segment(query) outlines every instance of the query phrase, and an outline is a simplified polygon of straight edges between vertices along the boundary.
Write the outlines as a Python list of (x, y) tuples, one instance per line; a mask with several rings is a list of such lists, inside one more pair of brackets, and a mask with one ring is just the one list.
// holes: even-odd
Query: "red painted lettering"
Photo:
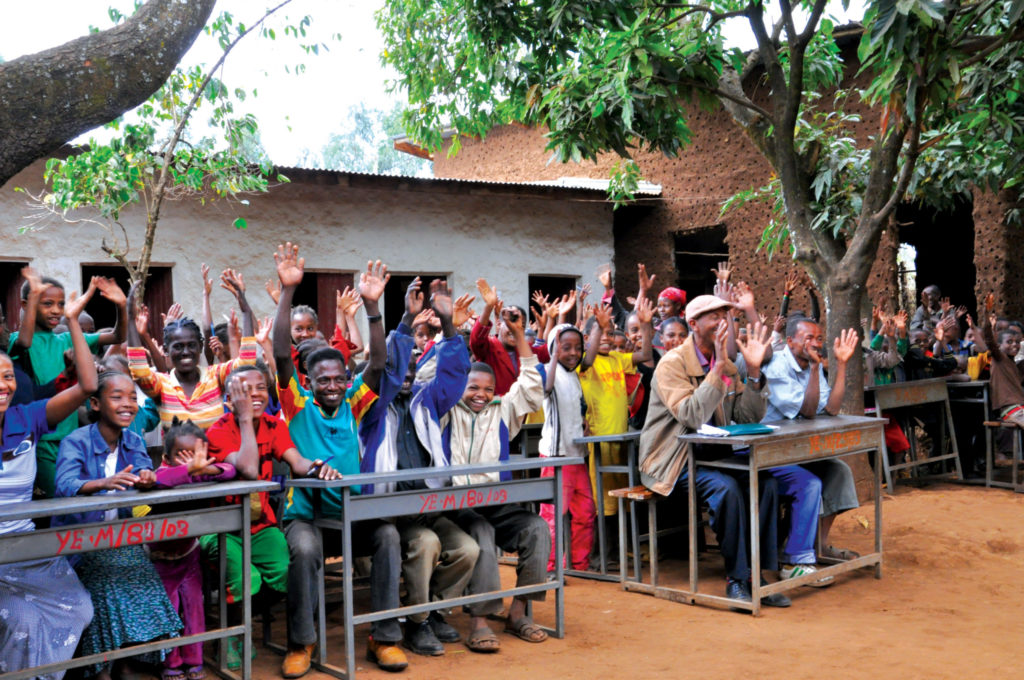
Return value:
[(92, 547), (96, 547), (105, 541), (109, 544), (113, 541), (113, 526), (107, 526), (100, 529), (96, 533), (89, 537)]
[(178, 520), (177, 525), (177, 531), (178, 535), (182, 536), (186, 536), (189, 531), (189, 525), (188, 521), (184, 520)]
[(141, 543), (143, 539), (143, 525), (139, 523), (133, 523), (128, 525), (127, 538), (128, 544), (131, 545)]
[(455, 498), (453, 494), (449, 493), (444, 495), (443, 500), (442, 506), (442, 510), (455, 509)]
[(436, 501), (436, 493), (431, 495), (420, 495), (421, 504), (421, 508), (420, 512), (421, 514), (427, 511)]
[(71, 545), (72, 549), (79, 550), (82, 548), (82, 530), (77, 529), (73, 531), (73, 536)]
[(63, 552), (73, 535), (73, 530), (66, 531), (59, 531), (56, 533), (59, 543), (59, 547), (57, 553), (59, 555)]

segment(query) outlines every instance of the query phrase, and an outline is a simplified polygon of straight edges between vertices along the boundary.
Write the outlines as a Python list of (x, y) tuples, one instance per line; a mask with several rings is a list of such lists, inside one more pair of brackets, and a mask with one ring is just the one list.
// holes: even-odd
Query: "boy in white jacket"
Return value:
[[(488, 364), (476, 363), (472, 365), (462, 400), (441, 419), (441, 428), (451, 464), (492, 463), (508, 459), (510, 439), (517, 435), (524, 417), (540, 408), (544, 398), (543, 378), (536, 358), (524, 333), (523, 317), (517, 310), (506, 309), (503, 320), (516, 339), (520, 366), (519, 376), (508, 392), (500, 397), (495, 397), (495, 376)], [(469, 586), (470, 594), (484, 593), (500, 589), (496, 545), (506, 551), (518, 553), (517, 586), (540, 584), (546, 579), (546, 563), (550, 549), (550, 535), (546, 522), (536, 514), (515, 505), (500, 505), (461, 510), (454, 517), (455, 522), (479, 544), (480, 552)], [(501, 643), (486, 623), (486, 617), (502, 610), (501, 598), (468, 606), (472, 620), (472, 630), (465, 643), (473, 652), (497, 652)], [(543, 642), (548, 636), (526, 613), (527, 600), (544, 600), (543, 592), (515, 598), (510, 607), (505, 630), (528, 642)], [(510, 479), (509, 472), (453, 476), (453, 484), (460, 485), (494, 482)]]

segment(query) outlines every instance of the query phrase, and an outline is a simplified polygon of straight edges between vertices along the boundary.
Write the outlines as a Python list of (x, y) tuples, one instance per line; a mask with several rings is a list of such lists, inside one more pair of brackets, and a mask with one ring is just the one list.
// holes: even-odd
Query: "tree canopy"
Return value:
[[(858, 326), (867, 280), (884, 229), (897, 205), (911, 192), (934, 198), (983, 178), (987, 186), (1012, 186), (1021, 167), (1016, 145), (1022, 128), (1017, 106), (1020, 79), (1023, 0), (986, 0), (968, 4), (915, 0), (871, 0), (867, 6), (855, 64), (843, 62), (825, 0), (662, 2), (650, 0), (547, 0), (495, 3), (484, 0), (389, 0), (377, 18), (386, 38), (385, 62), (398, 69), (398, 85), (410, 100), (404, 119), (409, 134), (430, 149), (440, 149), (444, 127), (465, 135), (483, 136), (494, 126), (516, 121), (548, 128), (549, 147), (560, 161), (592, 159), (609, 151), (623, 157), (612, 183), (619, 196), (626, 196), (639, 175), (631, 158), (638, 148), (677, 157), (691, 139), (688, 116), (695, 108), (721, 106), (772, 166), (775, 182), (766, 190), (777, 198), (777, 219), (766, 234), (766, 246), (788, 246), (825, 296), (829, 337), (838, 337), (839, 329)], [(879, 115), (879, 125), (866, 144), (856, 142), (841, 102), (850, 96), (864, 99)], [(722, 25), (729, 19), (745, 23), (756, 47), (748, 53), (726, 45)], [(851, 90), (844, 77), (859, 72), (870, 81), (864, 90)], [(950, 181), (941, 183), (925, 173), (944, 167)], [(824, 93), (839, 93), (835, 101), (821, 101)], [(859, 379), (859, 370), (850, 371), (851, 384)]]

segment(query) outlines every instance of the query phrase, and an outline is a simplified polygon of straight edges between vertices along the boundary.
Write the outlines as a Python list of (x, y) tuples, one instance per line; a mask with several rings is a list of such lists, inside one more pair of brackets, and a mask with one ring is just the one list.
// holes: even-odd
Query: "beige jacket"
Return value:
[(648, 411), (639, 446), (639, 466), (643, 485), (662, 495), (669, 495), (685, 467), (690, 445), (678, 442), (678, 435), (695, 431), (703, 424), (758, 423), (766, 412), (766, 396), (756, 383), (746, 390), (735, 364), (727, 359), (722, 379), (706, 379), (695, 348), (694, 336), (690, 335), (683, 344), (664, 355), (658, 364), (653, 377)]
[[(524, 417), (538, 410), (543, 404), (544, 390), (542, 375), (538, 369), (538, 359), (534, 354), (527, 357), (520, 357), (520, 374), (516, 381), (505, 395), (497, 397), (479, 413), (474, 413), (461, 400), (441, 419), (440, 426), (450, 445), (450, 464), (454, 466), (475, 463), (495, 463), (509, 459), (509, 442), (519, 431)], [(461, 485), (500, 481), (499, 472), (453, 476), (452, 485)]]

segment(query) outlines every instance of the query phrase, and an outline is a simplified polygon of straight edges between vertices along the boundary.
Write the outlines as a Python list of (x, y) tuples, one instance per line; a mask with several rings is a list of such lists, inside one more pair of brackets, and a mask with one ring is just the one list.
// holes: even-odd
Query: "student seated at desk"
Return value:
[[(345, 356), (335, 348), (323, 346), (303, 358), (309, 389), (301, 387), (293, 360), (288, 321), (294, 294), (303, 277), (303, 261), (297, 258), (298, 247), (290, 245), (280, 249), (276, 260), (281, 289), (274, 329), (274, 350), (282, 412), (293, 440), (301, 450), (318, 452), (323, 461), (343, 474), (358, 474), (360, 466), (357, 424), (376, 399), (387, 357), (378, 302), (387, 282), (386, 265), (370, 267), (360, 275), (358, 289), (369, 320), (370, 354), (367, 368), (346, 389)], [(282, 676), (295, 679), (309, 671), (317, 637), (314, 622), (325, 551), (328, 555), (341, 554), (341, 532), (323, 528), (322, 537), (313, 523), (315, 494), (311, 489), (295, 488), (290, 493), (284, 513), (285, 533), (290, 553), (288, 576), (288, 651), (282, 664)], [(353, 525), (353, 545), (357, 554), (372, 555), (370, 576), (371, 606), (375, 611), (398, 608), (401, 553), (398, 531), (392, 522), (370, 520)], [(369, 653), (383, 670), (400, 671), (409, 663), (398, 645), (403, 636), (397, 619), (372, 622), (368, 643)], [(322, 517), (338, 519), (342, 516), (341, 489), (325, 489), (319, 492)]]
[[(182, 623), (142, 545), (136, 544), (79, 554), (72, 559), (80, 579), (90, 593), (94, 609), (93, 621), (83, 634), (80, 649), (82, 656), (97, 654), (152, 640), (175, 636), (182, 628)], [(107, 372), (99, 375), (96, 394), (90, 398), (90, 416), (95, 423), (75, 430), (61, 442), (56, 469), (56, 492), (59, 497), (119, 492), (131, 488), (149, 489), (157, 482), (143, 438), (128, 429), (138, 409), (134, 384), (130, 378), (119, 372)], [(131, 516), (131, 508), (98, 510), (54, 518), (54, 526), (110, 521)], [(85, 668), (85, 675), (108, 679), (112, 676), (110, 662), (101, 662)], [(160, 663), (162, 653), (152, 652), (134, 658), (147, 663)]]
[[(859, 341), (855, 329), (844, 330), (834, 344), (833, 385), (830, 389), (821, 366), (823, 345), (821, 327), (811, 319), (795, 317), (789, 320), (786, 327), (787, 345), (764, 369), (768, 391), (768, 404), (762, 423), (798, 418), (813, 418), (820, 414), (838, 415), (844, 397), (846, 367)], [(782, 497), (792, 499), (792, 528), (785, 547), (784, 564), (780, 572), (781, 578), (792, 578), (817, 570), (814, 544), (817, 529), (821, 531), (822, 556), (837, 559), (851, 559), (859, 556), (848, 550), (837, 549), (828, 543), (828, 535), (836, 514), (859, 506), (853, 475), (846, 463), (833, 459), (800, 465), (772, 469), (772, 473), (779, 481), (779, 492)], [(815, 586), (829, 585), (835, 578), (830, 577), (809, 584)], [(797, 528), (801, 517), (811, 523), (810, 527)]]
[[(0, 674), (72, 659), (83, 631), (93, 617), (91, 598), (65, 557), (57, 557), (0, 565), (0, 612), (5, 612), (0, 618)], [(97, 379), (91, 353), (77, 321), (79, 309), (72, 297), (67, 309), (74, 319), (69, 325), (79, 383), (50, 398), (17, 405), (10, 405), (18, 388), (13, 363), (7, 354), (0, 350), (0, 506), (31, 501), (37, 470), (36, 448), (42, 437), (50, 433), (79, 407), (96, 387)], [(31, 519), (0, 522), (0, 534), (32, 532), (36, 526)], [(59, 680), (65, 675), (63, 671), (42, 676), (46, 680)], [(83, 309), (87, 297), (80, 302)]]
[[(227, 462), (234, 466), (240, 479), (271, 481), (274, 460), (287, 462), (293, 476), (305, 476), (311, 473), (322, 479), (335, 479), (340, 475), (321, 459), (311, 460), (304, 457), (295, 446), (283, 421), (265, 414), (264, 408), (269, 402), (268, 377), (262, 366), (258, 365), (236, 365), (224, 382), (228, 391), (226, 405), (231, 409), (207, 430), (210, 456), (218, 462)], [(276, 515), (269, 501), (269, 492), (259, 492), (254, 499), (259, 504), (251, 506), (251, 596), (258, 596), (269, 605), (287, 593), (288, 548), (284, 533), (278, 528)], [(225, 536), (226, 564), (226, 580), (229, 604), (240, 603), (242, 596), (242, 544), (239, 535), (229, 534)], [(200, 537), (200, 543), (207, 558), (215, 561), (218, 557), (218, 534)], [(229, 668), (235, 664), (241, 665), (238, 640), (231, 637), (228, 652)]]
[[(519, 357), (519, 376), (504, 395), (495, 398), (495, 374), (488, 364), (475, 363), (471, 366), (465, 390), (460, 402), (441, 418), (442, 440), (446, 441), (451, 465), (505, 462), (509, 457), (509, 440), (517, 434), (523, 419), (542, 405), (544, 397), (543, 379), (538, 367), (538, 360), (526, 339), (522, 316), (506, 308), (503, 322), (515, 339)], [(517, 553), (517, 586), (536, 585), (545, 581), (551, 541), (547, 523), (538, 515), (514, 504), (458, 510), (454, 515), (455, 522), (477, 542), (481, 550), (468, 587), (472, 595), (498, 590), (501, 588), (496, 548)], [(498, 651), (500, 643), (487, 624), (486, 617), (502, 611), (502, 599), (498, 599), (468, 605), (473, 628), (465, 643), (471, 651), (488, 653)], [(545, 592), (514, 597), (504, 630), (528, 642), (541, 642), (547, 639), (547, 633), (534, 623), (527, 613), (526, 605), (529, 600), (544, 600)], [(453, 476), (453, 485), (506, 481), (512, 478), (508, 472)]]
[[(383, 472), (447, 466), (446, 456), (441, 439), (440, 418), (458, 403), (464, 391), (470, 363), (466, 344), (456, 335), (451, 297), (444, 282), (436, 280), (431, 283), (431, 305), (442, 326), (443, 338), (432, 349), (436, 356), (436, 368), (431, 381), (423, 383), (415, 381), (417, 365), (413, 352), (412, 323), (423, 307), (423, 295), (416, 280), (408, 287), (406, 295), (406, 311), (398, 328), (388, 336), (386, 371), (381, 381), (379, 396), (364, 416), (358, 430), (364, 451), (361, 472)], [(398, 518), (396, 525), (400, 533), (404, 557), (402, 568), (407, 592), (406, 605), (426, 604), (431, 598), (446, 599), (461, 596), (470, 581), (479, 552), (477, 544), (445, 512)], [(442, 642), (457, 642), (461, 637), (439, 612), (408, 614), (404, 643), (414, 653), (433, 656), (445, 654)], [(441, 487), (445, 481), (442, 476), (385, 485), (363, 485), (362, 493), (407, 491)]]
[[(995, 298), (990, 292), (985, 298), (985, 316), (982, 328), (982, 333), (984, 345), (990, 353), (992, 363), (990, 384), (992, 409), (998, 413), (1001, 420), (1011, 422), (1024, 429), (1024, 375), (1015, 361), (1015, 357), (1020, 348), (1020, 341), (1015, 333), (1008, 328), (997, 333), (993, 330), (996, 323), (994, 316)], [(1007, 454), (1012, 454), (1012, 439), (1002, 433), (1013, 431), (1000, 429), (997, 433), (997, 450), (994, 455), (993, 462), (996, 467), (1012, 467), (1012, 459)]]
[[(736, 341), (746, 363), (748, 378), (745, 385), (727, 352), (727, 313), (734, 305), (716, 296), (702, 295), (687, 303), (685, 316), (691, 332), (682, 345), (664, 355), (655, 370), (647, 419), (640, 439), (639, 466), (643, 484), (656, 493), (668, 496), (678, 482), (687, 483), (687, 456), (732, 455), (731, 449), (721, 452), (714, 450), (721, 447), (702, 447), (692, 452), (689, 443), (680, 444), (677, 437), (686, 432), (694, 432), (707, 422), (716, 425), (760, 422), (767, 406), (762, 389), (761, 366), (768, 347), (768, 330), (758, 327)], [(749, 538), (747, 521), (749, 513), (743, 491), (747, 483), (739, 473), (697, 466), (695, 481), (696, 491), (710, 508), (711, 520), (725, 562), (727, 578), (726, 597), (745, 602), (751, 602), (751, 571), (748, 554)], [(761, 568), (777, 570), (777, 482), (768, 476), (762, 481), (760, 497)], [(791, 603), (785, 595), (778, 593), (762, 598), (763, 605), (785, 607)]]

